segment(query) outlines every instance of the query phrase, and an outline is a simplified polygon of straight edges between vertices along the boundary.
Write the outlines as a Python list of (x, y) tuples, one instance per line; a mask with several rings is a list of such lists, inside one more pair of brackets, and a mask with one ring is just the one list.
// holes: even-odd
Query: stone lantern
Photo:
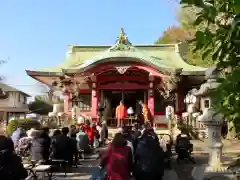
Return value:
[(194, 120), (193, 117), (193, 115), (196, 111), (196, 105), (195, 105), (197, 100), (196, 96), (194, 96), (191, 92), (191, 91), (189, 92), (188, 93), (185, 98), (184, 101), (186, 104), (187, 108), (187, 112), (185, 112), (185, 116), (184, 118), (186, 122), (185, 122), (187, 126), (189, 126), (194, 127), (195, 123), (193, 120)]
[(49, 112), (48, 116), (54, 119), (55, 121), (56, 119), (57, 125), (58, 126), (60, 127), (62, 125), (61, 118), (63, 117), (64, 113), (64, 108), (63, 104), (53, 104), (53, 112)]
[(194, 92), (194, 96), (204, 97), (204, 101), (208, 101), (208, 107), (207, 107), (203, 110), (203, 114), (197, 119), (207, 128), (208, 135), (209, 151), (209, 160), (208, 164), (193, 168), (192, 175), (195, 180), (197, 180), (210, 179), (217, 176), (220, 177), (220, 176), (232, 179), (232, 172), (228, 171), (228, 167), (222, 166), (221, 160), (222, 154), (223, 143), (221, 141), (221, 127), (223, 122), (223, 118), (221, 114), (217, 114), (215, 110), (213, 109), (212, 104), (213, 91), (220, 85), (217, 81), (217, 77), (218, 73), (216, 69), (217, 68), (211, 68), (206, 71), (206, 83), (202, 84), (199, 90)]

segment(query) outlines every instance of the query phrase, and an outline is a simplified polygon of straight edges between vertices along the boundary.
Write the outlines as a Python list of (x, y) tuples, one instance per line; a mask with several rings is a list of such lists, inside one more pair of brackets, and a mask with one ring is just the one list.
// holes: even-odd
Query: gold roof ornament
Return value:
[(109, 49), (112, 51), (118, 51), (131, 50), (133, 48), (131, 43), (130, 43), (126, 34), (127, 33), (125, 33), (123, 28), (121, 28), (121, 30), (116, 42), (115, 45), (114, 45)]
[(123, 44), (126, 44), (126, 35), (125, 37), (126, 33), (125, 35), (124, 30), (122, 27), (120, 33), (119, 38), (119, 42)]

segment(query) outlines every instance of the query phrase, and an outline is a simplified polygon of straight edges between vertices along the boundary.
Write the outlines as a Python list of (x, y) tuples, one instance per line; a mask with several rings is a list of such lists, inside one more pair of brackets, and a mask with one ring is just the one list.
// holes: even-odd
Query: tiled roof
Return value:
[(22, 91), (10, 86), (3, 83), (0, 83), (0, 89), (4, 90), (2, 91), (11, 92), (19, 92), (23, 94), (28, 97), (29, 97), (31, 96)]
[(118, 61), (121, 57), (130, 60), (139, 61), (153, 66), (157, 69), (161, 70), (172, 71), (179, 69), (182, 69), (182, 73), (189, 74), (194, 74), (200, 72), (200, 73), (205, 72), (206, 68), (190, 65), (186, 63), (183, 59), (179, 50), (180, 44), (158, 45), (133, 45), (129, 42), (127, 37), (122, 30), (116, 42), (113, 46), (70, 46), (68, 54), (66, 60), (60, 65), (56, 67), (38, 70), (38, 72), (62, 72), (63, 69), (68, 70), (87, 68), (89, 66), (104, 62), (107, 60), (111, 59), (111, 61)]

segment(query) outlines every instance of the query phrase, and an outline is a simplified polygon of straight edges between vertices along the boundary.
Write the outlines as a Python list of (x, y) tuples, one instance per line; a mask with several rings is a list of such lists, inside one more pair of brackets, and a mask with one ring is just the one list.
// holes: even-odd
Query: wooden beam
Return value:
[(144, 89), (148, 89), (148, 84), (146, 85), (140, 85), (136, 83), (130, 83), (124, 82), (126, 83), (110, 83), (106, 85), (100, 85), (96, 88), (99, 89), (115, 90), (123, 90), (121, 89), (127, 90), (131, 90)]
[(98, 85), (100, 83), (106, 82), (119, 81), (136, 81), (148, 83), (148, 80), (149, 82), (148, 76), (107, 76), (101, 75), (97, 77), (97, 81)]

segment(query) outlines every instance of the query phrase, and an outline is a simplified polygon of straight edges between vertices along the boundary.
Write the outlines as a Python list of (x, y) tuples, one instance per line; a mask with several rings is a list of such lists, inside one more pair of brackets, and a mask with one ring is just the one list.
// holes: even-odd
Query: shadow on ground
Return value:
[[(182, 162), (179, 166), (176, 162), (176, 158), (177, 157), (173, 158), (172, 165), (173, 168), (176, 172), (178, 174), (179, 180), (193, 180), (192, 176), (191, 178), (191, 173), (194, 167), (197, 166), (198, 166), (209, 163), (208, 162), (208, 156), (207, 154), (205, 155), (194, 155), (193, 157), (195, 158), (196, 164), (191, 164), (193, 163), (187, 162), (188, 161)], [(237, 154), (228, 154), (223, 156), (222, 161), (224, 165), (228, 165), (232, 163), (233, 161), (237, 159)]]
[[(79, 165), (78, 168), (72, 168), (71, 173), (70, 171), (65, 178), (63, 173), (60, 173), (54, 174), (53, 180), (88, 180), (90, 177), (93, 171), (97, 168), (98, 162), (98, 160), (94, 159), (86, 159), (81, 162), (82, 165)], [(208, 163), (208, 155), (206, 154), (200, 154), (198, 155), (194, 155), (193, 157), (195, 158), (196, 164), (193, 164), (187, 161), (182, 161), (179, 166), (176, 162), (176, 157), (175, 155), (172, 159), (172, 166), (173, 168), (176, 172), (179, 178), (179, 180), (193, 180), (191, 176), (192, 171), (195, 166), (199, 166)], [(236, 159), (237, 155), (238, 154), (231, 154), (223, 156), (223, 160), (224, 164), (228, 164), (234, 159)], [(173, 180), (175, 179), (170, 179)]]
[[(97, 167), (98, 163), (98, 160), (94, 159), (88, 159), (81, 161), (81, 165), (78, 165), (77, 169), (76, 167), (75, 167), (68, 171), (66, 178), (64, 174), (65, 173), (53, 173), (53, 175), (52, 180), (88, 180), (93, 172), (94, 172)], [(44, 180), (46, 179), (47, 180), (49, 178), (45, 178)]]

